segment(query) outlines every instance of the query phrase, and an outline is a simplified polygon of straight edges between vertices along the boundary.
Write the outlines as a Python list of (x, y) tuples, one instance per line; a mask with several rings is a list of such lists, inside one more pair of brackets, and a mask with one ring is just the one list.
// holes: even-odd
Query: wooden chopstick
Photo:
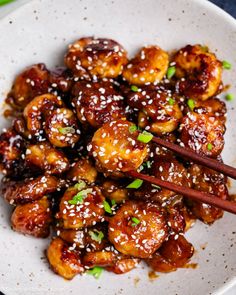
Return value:
[(236, 214), (236, 202), (232, 202), (227, 200), (223, 200), (216, 196), (212, 194), (210, 194), (195, 190), (190, 188), (177, 185), (173, 183), (156, 178), (155, 177), (143, 174), (136, 171), (130, 171), (126, 174), (134, 178), (142, 179), (143, 180), (154, 184), (167, 189), (175, 192), (189, 198), (214, 206), (234, 214)]
[(216, 160), (196, 153), (188, 148), (182, 147), (178, 145), (156, 137), (153, 137), (152, 140), (153, 141), (159, 145), (160, 145), (179, 154), (180, 155), (185, 157), (197, 163), (205, 166), (221, 173), (234, 179), (236, 179), (236, 169), (228, 165), (222, 163)]

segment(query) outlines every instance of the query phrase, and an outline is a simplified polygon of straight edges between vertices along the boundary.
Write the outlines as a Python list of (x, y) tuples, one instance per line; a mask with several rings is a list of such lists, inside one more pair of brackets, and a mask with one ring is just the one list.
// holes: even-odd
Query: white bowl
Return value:
[[(91, 0), (35, 0), (26, 4), (0, 21), (0, 93), (3, 100), (12, 82), (13, 77), (26, 66), (38, 62), (44, 62), (50, 67), (62, 63), (62, 57), (68, 44), (77, 38), (83, 36), (92, 35), (115, 38), (132, 54), (141, 46), (145, 44), (157, 44), (167, 50), (172, 50), (190, 43), (199, 43), (208, 45), (212, 50), (216, 52), (219, 58), (229, 60), (233, 65), (233, 70), (224, 73), (224, 82), (232, 85), (231, 92), (236, 93), (235, 83), (236, 69), (236, 21), (228, 15), (209, 2), (201, 0), (105, 0), (101, 1)], [(0, 290), (8, 295), (49, 294), (80, 294), (87, 295), (96, 294), (100, 295), (131, 294), (173, 294), (189, 295), (210, 294), (214, 293), (223, 294), (228, 287), (234, 283), (236, 262), (235, 248), (236, 238), (235, 230), (236, 226), (236, 217), (229, 214), (210, 227), (198, 222), (187, 234), (188, 238), (196, 248), (196, 253), (192, 260), (198, 264), (198, 269), (181, 269), (176, 272), (162, 275), (151, 283), (148, 277), (148, 268), (142, 265), (137, 269), (125, 275), (116, 276), (110, 273), (104, 273), (100, 279), (96, 280), (89, 276), (76, 277), (72, 282), (65, 281), (48, 269), (48, 265), (44, 257), (44, 253), (48, 240), (35, 239), (14, 233), (10, 228), (9, 221), (9, 207), (1, 199), (0, 232), (0, 251), (1, 255), (0, 270)], [(234, 109), (236, 105), (236, 101), (228, 103), (228, 129), (226, 135), (226, 144), (224, 152), (224, 160), (231, 165), (236, 165), (235, 151), (236, 147), (236, 118)], [(2, 117), (1, 122), (2, 126), (6, 123)], [(207, 246), (205, 250), (201, 250), (203, 246)]]

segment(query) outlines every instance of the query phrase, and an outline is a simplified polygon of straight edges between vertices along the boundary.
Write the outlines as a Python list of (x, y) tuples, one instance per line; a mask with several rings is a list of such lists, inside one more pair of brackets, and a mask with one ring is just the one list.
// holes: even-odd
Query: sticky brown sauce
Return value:
[(158, 278), (159, 277), (161, 276), (159, 275), (157, 275), (155, 271), (149, 271), (148, 274), (149, 280), (153, 281), (154, 280)]
[(228, 197), (230, 197), (230, 201), (236, 202), (236, 194), (232, 194)]
[(198, 267), (198, 263), (190, 263), (186, 264), (183, 268), (187, 268), (196, 269)]

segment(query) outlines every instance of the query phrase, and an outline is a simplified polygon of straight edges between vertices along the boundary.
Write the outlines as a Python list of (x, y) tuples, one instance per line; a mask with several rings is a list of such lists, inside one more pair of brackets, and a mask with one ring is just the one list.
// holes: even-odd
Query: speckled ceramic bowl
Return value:
[[(132, 54), (143, 44), (157, 44), (167, 50), (173, 50), (189, 43), (198, 43), (207, 44), (212, 50), (216, 51), (219, 58), (229, 60), (233, 65), (233, 70), (225, 73), (224, 82), (236, 86), (236, 21), (218, 8), (206, 1), (200, 0), (107, 0), (100, 1), (91, 0), (35, 0), (26, 4), (0, 21), (0, 89), (2, 101), (8, 90), (15, 74), (29, 64), (40, 62), (44, 62), (50, 67), (61, 64), (63, 55), (67, 45), (78, 37), (92, 35), (115, 38)], [(198, 264), (198, 269), (182, 269), (168, 275), (163, 274), (153, 281), (148, 278), (148, 268), (142, 264), (137, 269), (125, 275), (116, 276), (110, 273), (104, 273), (100, 279), (96, 280), (89, 276), (79, 276), (69, 282), (64, 280), (50, 271), (44, 255), (44, 251), (49, 241), (26, 237), (13, 232), (10, 228), (9, 221), (10, 208), (1, 199), (0, 218), (0, 290), (7, 295), (50, 294), (104, 295), (129, 294), (188, 295), (223, 294), (228, 287), (233, 284), (236, 272), (236, 255), (235, 251), (236, 237), (235, 231), (236, 225), (236, 217), (226, 213), (224, 218), (216, 222), (213, 226), (209, 227), (199, 222), (187, 233), (188, 239), (195, 245), (196, 253), (192, 260)], [(224, 161), (236, 166), (236, 130), (235, 101), (228, 104), (228, 129), (226, 135), (226, 144), (224, 152)], [(236, 93), (236, 88), (232, 87), (231, 92)], [(1, 125), (7, 124), (2, 118)]]

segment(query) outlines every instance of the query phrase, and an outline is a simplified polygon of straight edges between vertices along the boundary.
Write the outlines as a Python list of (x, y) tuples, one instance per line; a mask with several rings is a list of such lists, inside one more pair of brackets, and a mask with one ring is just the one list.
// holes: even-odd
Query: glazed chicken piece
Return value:
[(26, 179), (22, 181), (10, 181), (8, 180), (2, 183), (2, 187), (3, 195), (4, 199), (11, 204), (23, 204), (35, 201), (42, 198), (44, 196), (53, 192), (60, 189), (61, 185), (60, 181), (56, 177), (48, 175), (44, 175), (36, 178)]
[(81, 123), (86, 127), (90, 126), (94, 128), (100, 128), (105, 123), (113, 121), (117, 119), (125, 118), (126, 114), (124, 102), (124, 98), (119, 92), (115, 90), (114, 85), (110, 82), (106, 81), (96, 82), (92, 82), (80, 81), (75, 84), (72, 90), (72, 105), (76, 110), (77, 116)]
[(54, 95), (48, 93), (43, 95), (35, 97), (30, 103), (28, 103), (24, 110), (23, 114), (26, 121), (26, 124), (27, 128), (32, 136), (37, 136), (40, 140), (40, 135), (42, 138), (43, 130), (43, 119), (47, 118), (56, 108), (59, 108), (63, 106), (63, 102), (62, 102), (61, 98), (58, 97)]
[(184, 267), (193, 255), (194, 253), (194, 249), (192, 245), (187, 241), (183, 235), (170, 235), (169, 239), (163, 243), (160, 249), (150, 258), (146, 260), (147, 264), (152, 267), (154, 271), (163, 272), (168, 272), (175, 271), (177, 268)]
[(47, 257), (51, 267), (54, 272), (59, 275), (66, 279), (71, 280), (75, 276), (84, 272), (84, 269), (81, 263), (79, 252), (76, 251), (72, 249), (70, 249), (69, 245), (61, 239), (60, 238), (56, 238), (51, 241), (51, 242), (47, 250)]
[(56, 147), (63, 148), (67, 147), (71, 147), (73, 148), (80, 138), (80, 133), (81, 133), (79, 129), (76, 117), (72, 111), (73, 110), (71, 110), (67, 108), (57, 108), (59, 109), (52, 110), (52, 111), (49, 116), (48, 115), (45, 119), (45, 125), (44, 129), (47, 137), (51, 144), (52, 144)]
[(128, 64), (125, 67), (122, 74), (125, 80), (130, 84), (140, 85), (144, 85), (147, 83), (155, 83), (161, 81), (165, 75), (167, 71), (169, 62), (169, 58), (167, 52), (163, 51), (160, 47), (156, 46), (149, 46), (147, 47), (143, 47), (137, 54), (134, 58), (130, 60)]
[(118, 210), (114, 216), (110, 218), (108, 235), (110, 241), (118, 251), (124, 254), (140, 258), (147, 258), (159, 248), (168, 235), (168, 228), (164, 214), (160, 207), (156, 204), (134, 201), (126, 201)]
[(19, 176), (23, 171), (25, 167), (24, 166), (24, 162), (22, 158), (22, 153), (23, 155), (26, 149), (26, 143), (22, 136), (18, 134), (11, 128), (7, 130), (4, 130), (2, 134), (0, 136), (0, 169), (5, 175), (10, 176)]
[[(176, 159), (170, 152), (166, 152), (161, 154), (158, 149), (158, 154), (154, 154), (154, 157), (150, 160), (151, 166), (149, 170), (149, 174), (159, 179), (173, 183), (177, 185), (191, 187), (191, 182), (187, 171), (183, 164)], [(136, 198), (141, 199), (151, 200), (157, 202), (163, 206), (168, 203), (173, 201), (171, 198), (176, 196), (176, 193), (174, 192), (147, 182), (145, 182), (140, 189), (134, 190), (133, 194), (134, 194)]]
[(38, 238), (45, 238), (49, 236), (50, 230), (50, 225), (52, 221), (52, 215), (50, 206), (50, 202), (46, 196), (41, 199), (27, 204), (21, 205), (17, 205), (12, 214), (11, 219), (12, 228), (17, 232), (34, 236)]
[(102, 171), (117, 171), (126, 172), (130, 170), (136, 170), (142, 163), (147, 156), (148, 153), (148, 149), (146, 144), (138, 140), (138, 131), (132, 131), (134, 124), (128, 121), (124, 120), (118, 120), (110, 123), (105, 124), (99, 129), (95, 132), (91, 142), (88, 146), (89, 151), (96, 160), (97, 168)]
[(6, 102), (10, 104), (14, 108), (18, 109), (23, 110), (26, 105), (35, 97), (45, 93), (48, 93), (48, 89), (50, 85), (49, 80), (49, 72), (44, 64), (36, 64), (27, 68), (21, 73), (17, 76), (14, 82), (11, 90), (7, 98)]
[(112, 180), (106, 180), (105, 182), (104, 180), (102, 187), (102, 191), (105, 197), (118, 204), (122, 203), (126, 200), (128, 199), (128, 195), (129, 193), (127, 188), (125, 188), (125, 186), (120, 184), (118, 181)]
[[(217, 196), (222, 199), (225, 200), (229, 198), (225, 177), (221, 174), (208, 168), (195, 164), (190, 167), (189, 172), (193, 180), (193, 188), (197, 190), (215, 195), (213, 197)], [(196, 217), (204, 222), (204, 223), (211, 224), (223, 216), (223, 211), (220, 209), (210, 205), (190, 200), (188, 203), (191, 209), (191, 210)]]
[(103, 223), (92, 227), (77, 230), (71, 229), (66, 229), (60, 228), (58, 232), (58, 235), (65, 241), (80, 250), (84, 250), (88, 252), (102, 251), (106, 246), (108, 244), (107, 235), (107, 230), (106, 225), (105, 227)]
[(82, 158), (75, 162), (73, 163), (71, 168), (68, 172), (67, 174), (67, 178), (73, 181), (78, 181), (82, 180), (89, 184), (95, 183), (98, 173), (92, 162), (89, 158)]
[(145, 88), (138, 88), (138, 91), (132, 91), (129, 93), (127, 102), (129, 105), (131, 107), (139, 110), (138, 117), (138, 125), (143, 129), (150, 131), (159, 135), (166, 133), (172, 132), (177, 128), (182, 117), (182, 113), (179, 106), (174, 94), (170, 90), (166, 90), (161, 87), (159, 88), (143, 87)]
[(98, 187), (86, 187), (86, 183), (80, 182), (79, 184), (67, 189), (60, 202), (60, 210), (57, 216), (62, 225), (66, 229), (80, 229), (85, 227), (94, 225), (98, 222), (104, 221), (104, 213), (105, 215), (104, 207), (104, 203), (105, 199)]
[(227, 109), (226, 111), (226, 106), (225, 102), (217, 98), (210, 98), (210, 99), (203, 101), (200, 100), (194, 101), (194, 108), (191, 110), (199, 114), (205, 114), (211, 117), (214, 117), (221, 122), (219, 123), (223, 125), (226, 123), (226, 115)]
[(174, 61), (176, 64), (176, 76), (179, 80), (176, 87), (177, 92), (181, 93), (190, 98), (202, 100), (206, 100), (216, 94), (221, 84), (222, 72), (222, 64), (216, 57), (214, 53), (209, 52), (207, 48), (200, 45), (188, 45), (181, 49), (176, 53), (174, 57)]
[(60, 151), (52, 147), (50, 144), (46, 142), (41, 142), (43, 143), (28, 146), (26, 152), (25, 160), (29, 166), (33, 166), (37, 167), (41, 170), (47, 174), (57, 174), (59, 175), (63, 173), (69, 169), (69, 162), (65, 155)]
[(115, 78), (122, 73), (123, 67), (127, 62), (127, 53), (121, 45), (115, 41), (110, 39), (100, 38), (88, 37), (86, 38), (82, 38), (74, 42), (74, 44), (70, 45), (67, 53), (64, 60), (67, 67), (72, 70), (75, 76), (84, 78), (89, 79), (90, 77), (109, 78)]
[(140, 260), (139, 259), (123, 255), (119, 253), (111, 247), (110, 246), (111, 250), (106, 250), (94, 252), (89, 252), (84, 255), (82, 259), (83, 263), (85, 266), (85, 268), (92, 268), (96, 266), (105, 267), (105, 269), (111, 272), (118, 274), (122, 274), (126, 273), (130, 271), (136, 267)]
[(189, 112), (182, 120), (180, 130), (180, 140), (182, 145), (193, 150), (194, 151), (203, 155), (216, 158), (222, 151), (224, 146), (224, 140), (225, 126), (221, 124), (219, 120), (214, 117), (203, 114), (198, 114), (193, 112)]

